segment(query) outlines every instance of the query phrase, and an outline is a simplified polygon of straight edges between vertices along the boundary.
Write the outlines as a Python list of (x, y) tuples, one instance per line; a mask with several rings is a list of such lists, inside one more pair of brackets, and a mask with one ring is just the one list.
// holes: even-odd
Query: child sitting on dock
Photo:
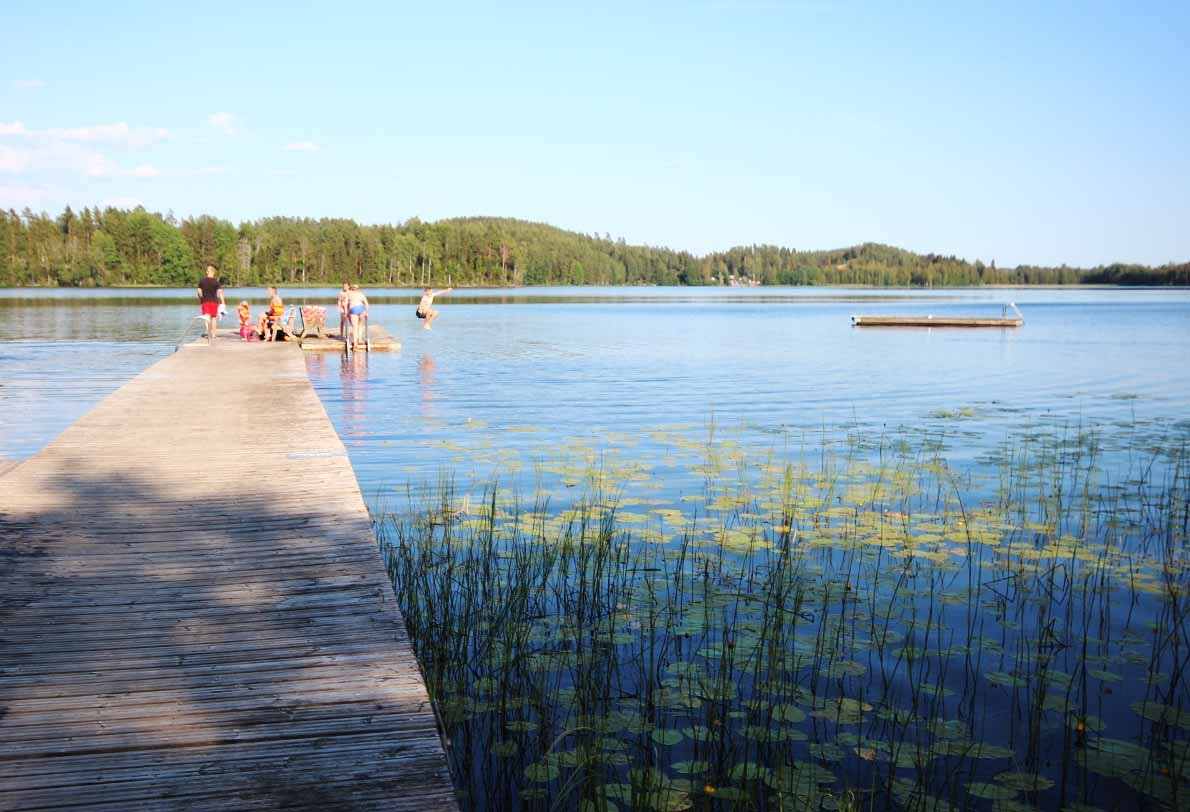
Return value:
[(267, 288), (269, 302), (265, 310), (261, 315), (258, 328), (262, 341), (274, 341), (276, 334), (276, 328), (285, 312), (283, 301), (276, 288), (271, 286)]
[(417, 319), (425, 320), (424, 329), (431, 330), (433, 321), (438, 317), (439, 312), (432, 308), (434, 297), (440, 295), (444, 295), (454, 290), (451, 288), (435, 291), (428, 287), (423, 289), (423, 295), (417, 307), (416, 312)]
[(242, 340), (248, 340), (252, 332), (251, 313), (249, 304), (246, 300), (242, 300), (237, 307), (237, 312), (239, 320), (239, 332)]

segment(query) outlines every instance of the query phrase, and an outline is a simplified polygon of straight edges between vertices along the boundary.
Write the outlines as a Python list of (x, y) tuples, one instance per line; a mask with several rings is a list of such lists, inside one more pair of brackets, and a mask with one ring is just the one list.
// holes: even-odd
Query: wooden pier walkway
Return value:
[(0, 474), (0, 810), (455, 809), (450, 777), (428, 696), (404, 629), (351, 465), (307, 375), (298, 346), (248, 344), (221, 337), (213, 347), (185, 347), (119, 389), (34, 457)]

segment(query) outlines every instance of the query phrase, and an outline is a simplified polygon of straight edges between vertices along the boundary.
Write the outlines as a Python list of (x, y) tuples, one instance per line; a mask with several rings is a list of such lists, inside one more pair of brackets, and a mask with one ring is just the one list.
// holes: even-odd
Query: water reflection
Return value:
[(421, 414), (423, 418), (434, 417), (434, 374), (436, 366), (433, 357), (427, 353), (423, 353), (418, 365), (421, 399)]
[(345, 437), (358, 438), (367, 436), (367, 425), (368, 375), (369, 354), (365, 352), (356, 352), (341, 354), (339, 371), (342, 407), (340, 431)]
[[(372, 295), (374, 320), (415, 352), (408, 364), (392, 353), (354, 358), (308, 353), (309, 372), (330, 416), (351, 439), (353, 463), (364, 486), (389, 485), (406, 466), (432, 474), (444, 463), (440, 443), (474, 441), (467, 419), (490, 423), (497, 443), (529, 453), (549, 452), (562, 439), (602, 429), (650, 431), (658, 422), (702, 426), (712, 412), (718, 425), (753, 424), (789, 430), (846, 422), (889, 431), (943, 414), (950, 428), (993, 436), (1037, 420), (1078, 423), (1143, 423), (1181, 417), (1190, 396), (1184, 349), (1190, 333), (1190, 290), (949, 290), (944, 301), (934, 291), (748, 290), (748, 304), (723, 299), (721, 290), (635, 289), (468, 291), (491, 305), (510, 296), (538, 297), (506, 306), (470, 305), (452, 295), (450, 330), (424, 332), (408, 313), (413, 291), (387, 291), (406, 304), (382, 304)], [(97, 400), (170, 351), (195, 314), (193, 288), (182, 291), (0, 291), (0, 456), (29, 456)], [(922, 312), (974, 315), (1007, 298), (1020, 303), (1027, 325), (1016, 331), (863, 331), (849, 325), (854, 312)], [(286, 289), (285, 301), (333, 303), (336, 290)], [(260, 302), (258, 289), (228, 291), (231, 299)], [(429, 438), (424, 428), (430, 421), (459, 431)], [(961, 444), (971, 457), (986, 450), (973, 438)], [(871, 299), (861, 306), (836, 300), (856, 295)], [(365, 393), (378, 405), (363, 415)], [(538, 433), (520, 430), (529, 424), (548, 428)], [(543, 303), (541, 296), (560, 296), (561, 303)], [(592, 297), (611, 297), (615, 304), (592, 301)]]
[(306, 353), (306, 360), (307, 372), (312, 383), (317, 387), (321, 384), (327, 383), (328, 370), (327, 357), (327, 353), (317, 352)]
[[(460, 304), (703, 303), (807, 304), (905, 302), (967, 302), (997, 309), (1008, 300), (1020, 304), (1040, 303), (1099, 304), (1112, 299), (1129, 303), (1186, 301), (1190, 293), (1184, 289), (1158, 288), (1104, 288), (1084, 286), (1000, 288), (996, 287), (913, 289), (846, 288), (830, 287), (696, 288), (686, 287), (589, 287), (460, 288), (450, 298)], [(0, 308), (115, 306), (156, 307), (176, 303), (194, 304), (194, 287), (177, 288), (0, 288)], [(287, 287), (281, 291), (287, 302), (295, 304), (333, 304), (337, 299), (337, 287)], [(419, 300), (422, 289), (371, 287), (368, 297), (373, 304), (411, 305)], [(256, 305), (268, 302), (259, 288), (228, 287), (224, 290), (230, 300), (249, 299)]]

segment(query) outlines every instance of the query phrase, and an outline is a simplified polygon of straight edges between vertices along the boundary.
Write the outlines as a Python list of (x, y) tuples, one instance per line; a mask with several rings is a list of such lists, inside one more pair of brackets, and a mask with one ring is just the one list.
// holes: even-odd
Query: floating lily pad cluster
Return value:
[[(647, 434), (584, 438), (526, 465), (445, 476), (435, 487), (407, 489), (408, 501), (377, 522), (400, 604), (449, 741), (452, 766), (465, 808), (607, 810), (762, 809), (1190, 809), (1190, 550), (1190, 460), (1173, 433), (1146, 450), (1091, 432), (1039, 427), (1008, 438), (994, 453), (952, 464), (950, 438), (918, 435), (772, 446), (772, 434), (668, 427)], [(479, 452), (493, 462), (514, 460), (492, 441)]]

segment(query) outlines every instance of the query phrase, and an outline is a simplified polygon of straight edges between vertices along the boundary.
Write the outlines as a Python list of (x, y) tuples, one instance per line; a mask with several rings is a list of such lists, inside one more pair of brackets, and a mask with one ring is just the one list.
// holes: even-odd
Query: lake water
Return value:
[[(944, 412), (961, 414), (963, 430), (997, 432), (1039, 420), (1114, 424), (1188, 418), (1190, 386), (1190, 292), (1183, 290), (1099, 289), (892, 291), (829, 289), (584, 289), (468, 290), (443, 297), (439, 327), (425, 332), (413, 317), (415, 291), (373, 291), (373, 318), (405, 343), (401, 352), (353, 358), (311, 355), (311, 378), (348, 445), (364, 490), (393, 484), (393, 467), (431, 472), (444, 462), (436, 447), (473, 434), (476, 421), (492, 435), (503, 429), (508, 448), (532, 455), (563, 438), (670, 425), (754, 425), (762, 429), (855, 425), (869, 427), (921, 426)], [(0, 457), (22, 458), (33, 453), (91, 405), (157, 358), (169, 352), (196, 313), (189, 292), (176, 290), (96, 291), (0, 290)], [(1022, 330), (892, 330), (851, 328), (848, 316), (859, 313), (998, 315), (1005, 300), (1019, 303), (1028, 321)], [(283, 290), (288, 302), (333, 303), (334, 291)], [(247, 298), (259, 309), (262, 292), (230, 290), (229, 302)]]
[[(600, 712), (628, 732), (628, 750), (571, 729), (591, 716), (579, 700), (593, 685), (578, 663), (570, 581), (588, 565), (567, 556), (539, 581), (553, 590), (510, 621), (502, 595), (494, 596), (461, 626), (407, 595), (404, 608), (424, 658), (440, 644), (470, 664), (461, 672), (432, 668), (469, 805), (496, 809), (586, 801), (596, 809), (728, 807), (733, 799), (836, 809), (850, 792), (911, 808), (1188, 808), (1183, 780), (1190, 780), (1190, 686), (1186, 682), (1188, 565), (1184, 505), (1190, 415), (1190, 291), (1127, 289), (883, 291), (842, 289), (597, 289), (461, 290), (439, 300), (442, 315), (431, 332), (413, 317), (416, 291), (373, 291), (372, 317), (404, 343), (399, 353), (309, 354), (308, 373), (341, 436), (393, 555), (393, 576), (409, 595), (487, 594), (489, 583), (436, 582), (441, 528), (500, 533), (490, 559), (464, 559), (516, 594), (510, 559), (540, 563), (584, 503), (628, 530), (619, 575), (601, 580), (616, 677), (595, 692), (619, 698)], [(188, 291), (8, 291), (0, 295), (0, 458), (27, 458), (106, 394), (172, 349), (197, 310)], [(1017, 302), (1027, 322), (1018, 330), (856, 329), (850, 314), (997, 315), (1005, 301)], [(776, 646), (806, 659), (770, 671), (732, 661), (728, 648), (753, 655), (775, 640), (763, 603), (797, 593), (799, 626)], [(288, 303), (332, 303), (335, 291), (282, 291)], [(491, 657), (492, 640), (518, 630), (515, 660)], [(433, 506), (446, 479), (453, 483), (449, 510)], [(702, 572), (702, 594), (674, 587)], [(229, 303), (248, 296), (259, 309), (261, 291), (229, 291)], [(738, 687), (736, 694), (705, 686), (714, 678)], [(570, 779), (588, 764), (579, 795)], [(648, 625), (659, 605), (671, 620)], [(482, 509), (495, 482), (496, 511)]]

